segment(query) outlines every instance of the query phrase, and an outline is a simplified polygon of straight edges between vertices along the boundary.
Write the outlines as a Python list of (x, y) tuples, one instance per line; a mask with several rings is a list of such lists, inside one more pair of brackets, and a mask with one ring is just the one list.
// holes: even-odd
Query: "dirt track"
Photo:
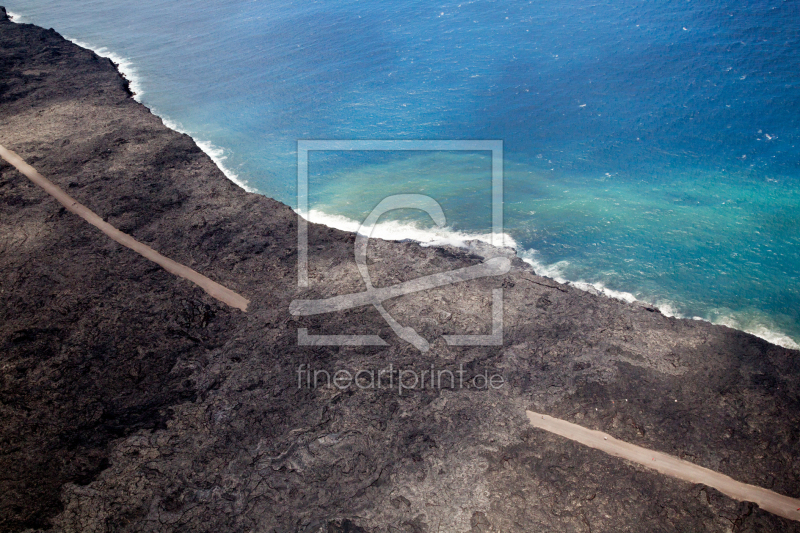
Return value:
[(58, 201), (68, 210), (84, 219), (115, 241), (135, 251), (144, 257), (154, 262), (169, 272), (196, 284), (212, 297), (232, 307), (246, 311), (249, 301), (240, 295), (186, 266), (176, 262), (162, 255), (150, 247), (136, 240), (132, 237), (109, 224), (88, 208), (75, 200), (57, 186), (40, 174), (15, 153), (0, 145), (0, 156)]
[(800, 500), (788, 497), (763, 488), (739, 482), (730, 477), (667, 454), (641, 447), (616, 439), (608, 434), (535, 412), (527, 411), (527, 415), (532, 425), (539, 428), (602, 451), (611, 455), (632, 461), (667, 475), (694, 483), (700, 483), (714, 488), (732, 498), (742, 501), (752, 501), (765, 510), (789, 519), (800, 521)]

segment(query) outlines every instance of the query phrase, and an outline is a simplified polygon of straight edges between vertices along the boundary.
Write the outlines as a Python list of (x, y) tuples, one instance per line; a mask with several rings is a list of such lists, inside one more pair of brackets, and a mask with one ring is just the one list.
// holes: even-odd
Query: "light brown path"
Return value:
[(788, 519), (800, 521), (800, 500), (788, 497), (760, 487), (739, 482), (730, 477), (661, 452), (654, 451), (619, 440), (605, 433), (587, 428), (559, 419), (527, 410), (527, 415), (531, 424), (536, 427), (602, 451), (611, 455), (637, 463), (667, 475), (693, 483), (698, 483), (711, 487), (736, 500), (754, 502), (762, 509)]
[(120, 231), (106, 222), (91, 210), (76, 201), (56, 185), (44, 177), (15, 153), (0, 145), (0, 156), (53, 197), (69, 211), (79, 216), (98, 229), (115, 241), (127, 247), (160, 266), (171, 273), (194, 283), (214, 298), (232, 307), (246, 311), (249, 301), (242, 296), (184, 265), (176, 262), (162, 255), (148, 246), (139, 242), (129, 235)]

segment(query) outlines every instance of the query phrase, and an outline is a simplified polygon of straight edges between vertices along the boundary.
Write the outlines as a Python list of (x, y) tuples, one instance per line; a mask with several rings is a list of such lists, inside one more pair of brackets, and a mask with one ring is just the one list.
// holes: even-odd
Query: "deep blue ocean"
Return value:
[[(139, 1), (5, 0), (16, 21), (43, 25), (115, 59), (133, 82), (138, 99), (175, 128), (191, 134), (232, 179), (252, 189), (296, 206), (297, 139), (503, 139), (506, 244), (511, 244), (542, 273), (617, 297), (651, 302), (672, 315), (700, 318), (746, 330), (785, 346), (800, 344), (800, 2), (775, 0), (456, 1), (452, 2), (327, 0), (298, 2), (265, 0)], [(379, 236), (444, 242), (486, 235), (491, 231), (490, 158), (486, 152), (313, 152), (309, 164), (312, 219), (343, 227), (354, 227), (384, 196), (401, 192), (427, 193), (442, 204), (449, 224), (445, 232), (408, 212), (399, 212), (380, 227)]]

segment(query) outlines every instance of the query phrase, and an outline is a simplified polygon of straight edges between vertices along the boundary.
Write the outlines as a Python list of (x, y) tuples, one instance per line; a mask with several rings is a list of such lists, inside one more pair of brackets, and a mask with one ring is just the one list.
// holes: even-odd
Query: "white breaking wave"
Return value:
[(713, 321), (713, 323), (720, 324), (752, 334), (774, 344), (787, 348), (794, 349), (800, 349), (800, 345), (788, 336), (780, 332), (773, 330), (766, 326), (757, 322), (742, 324), (742, 321), (733, 316), (722, 316)]
[(23, 23), (24, 19), (19, 15), (10, 11), (6, 10), (6, 12), (11, 21), (17, 23)]
[(201, 150), (208, 155), (224, 175), (231, 181), (248, 192), (253, 193), (259, 193), (258, 190), (250, 186), (233, 171), (224, 164), (227, 157), (223, 148), (218, 147), (211, 142), (197, 138), (193, 134), (186, 130), (179, 124), (151, 109), (151, 112), (161, 118), (165, 126), (173, 130), (190, 136)]
[(658, 300), (652, 304), (661, 311), (660, 312), (666, 316), (670, 317), (681, 318), (690, 318), (679, 313), (679, 312), (673, 303), (668, 301)]
[(83, 48), (91, 50), (101, 57), (107, 58), (117, 65), (117, 69), (120, 73), (129, 83), (129, 88), (134, 94), (134, 99), (141, 104), (141, 98), (144, 93), (140, 78), (132, 62), (128, 59), (117, 54), (105, 47), (100, 47), (96, 48), (89, 44), (75, 39), (67, 38), (73, 43)]
[(581, 290), (595, 294), (602, 294), (608, 297), (631, 303), (638, 301), (636, 297), (632, 293), (614, 290), (607, 287), (601, 282), (589, 282), (582, 280), (570, 280), (566, 278), (563, 270), (569, 265), (569, 261), (560, 261), (556, 263), (548, 265), (536, 259), (536, 250), (528, 250), (519, 255), (523, 260), (532, 266), (537, 274), (556, 280), (560, 283), (569, 284)]
[(561, 283), (565, 283), (590, 293), (603, 295), (630, 303), (639, 302), (656, 307), (663, 315), (680, 319), (687, 318), (704, 321), (718, 325), (724, 325), (756, 336), (776, 345), (791, 349), (800, 349), (800, 345), (787, 335), (758, 322), (751, 322), (745, 323), (733, 316), (727, 315), (711, 318), (693, 316), (689, 318), (678, 311), (678, 306), (672, 302), (661, 300), (654, 302), (642, 300), (632, 293), (610, 289), (601, 282), (589, 282), (581, 280), (575, 281), (566, 279), (564, 269), (569, 265), (569, 261), (562, 261), (552, 264), (546, 264), (536, 259), (536, 250), (528, 250), (519, 256), (533, 267), (537, 274), (553, 279)]
[(657, 302), (654, 304), (664, 315), (682, 319), (687, 318), (708, 322), (717, 325), (722, 325), (754, 335), (771, 343), (786, 348), (800, 350), (800, 345), (787, 335), (768, 326), (756, 320), (745, 322), (743, 318), (739, 319), (732, 315), (725, 315), (712, 318), (695, 316), (688, 316), (678, 312), (675, 305), (669, 302)]
[(607, 287), (601, 282), (595, 282), (575, 281), (570, 283), (571, 285), (579, 289), (589, 292), (593, 290), (608, 297), (631, 303), (639, 301), (632, 293), (614, 290)]
[[(167, 117), (159, 114), (155, 109), (151, 108), (153, 114), (160, 117), (165, 126), (176, 131), (190, 136), (195, 142), (212, 160), (228, 179), (248, 192), (258, 193), (258, 190), (250, 186), (229, 168), (224, 164), (227, 157), (223, 149), (218, 147), (209, 141), (197, 138), (190, 132), (185, 130), (178, 124)], [(128, 80), (130, 89), (134, 94), (134, 100), (142, 104), (142, 98), (144, 91), (141, 79), (131, 60), (119, 55), (105, 47), (95, 47), (88, 43), (79, 40), (66, 37), (70, 41), (83, 48), (91, 50), (99, 56), (107, 58), (116, 64), (118, 70), (124, 78)], [(22, 16), (6, 11), (12, 17), (14, 22), (21, 22)]]
[[(426, 228), (410, 222), (402, 222), (389, 220), (375, 225), (371, 234), (372, 238), (395, 241), (406, 240), (414, 241), (426, 246), (442, 246), (447, 245), (459, 247), (468, 247), (468, 241), (480, 241), (491, 244), (493, 233), (470, 233), (454, 230), (449, 227), (434, 227)], [(308, 218), (310, 222), (322, 224), (326, 226), (354, 233), (358, 232), (361, 222), (339, 215), (331, 215), (315, 209), (309, 209)], [(513, 238), (507, 234), (502, 234), (497, 237), (504, 247), (516, 249), (517, 245)]]
[[(246, 191), (252, 193), (260, 193), (257, 189), (250, 186), (234, 172), (223, 163), (227, 158), (223, 149), (215, 145), (209, 141), (200, 140), (194, 137), (192, 137), (197, 145), (205, 152), (228, 179)], [(191, 136), (188, 132), (181, 132)]]
[[(155, 109), (151, 108), (153, 114), (160, 117), (165, 126), (173, 130), (190, 136), (195, 142), (212, 160), (228, 179), (248, 192), (258, 193), (258, 190), (250, 186), (229, 168), (224, 164), (227, 157), (224, 150), (210, 142), (196, 137), (177, 123), (158, 113)], [(90, 49), (100, 56), (108, 58), (116, 64), (119, 71), (129, 82), (130, 89), (134, 94), (134, 98), (137, 102), (142, 103), (141, 98), (144, 92), (141, 80), (131, 60), (123, 57), (104, 47), (94, 48), (90, 44), (74, 39), (68, 39), (73, 43), (83, 48)]]

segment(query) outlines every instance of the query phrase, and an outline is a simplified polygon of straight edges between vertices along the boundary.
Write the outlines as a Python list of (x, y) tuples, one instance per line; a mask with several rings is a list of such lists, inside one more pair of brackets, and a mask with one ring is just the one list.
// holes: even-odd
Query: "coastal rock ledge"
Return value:
[[(397, 337), (376, 309), (368, 306), (324, 315), (296, 317), (288, 312), (292, 300), (322, 298), (366, 290), (353, 258), (354, 235), (317, 225), (309, 225), (309, 289), (297, 289), (297, 217), (289, 207), (231, 184), (190, 137), (171, 130), (131, 97), (127, 82), (110, 61), (65, 40), (54, 31), (10, 21), (0, 8), (0, 142), (114, 227), (251, 300), (247, 312), (232, 309), (113, 240), (71, 213), (6, 162), (0, 168), (0, 531), (76, 531), (443, 532), (800, 531), (800, 524), (728, 498), (711, 488), (677, 480), (530, 426), (526, 409), (557, 417), (793, 497), (800, 497), (800, 353), (725, 327), (666, 317), (654, 310), (583, 292), (539, 276), (516, 258), (509, 273), (388, 299), (384, 307), (394, 318), (432, 343), (424, 353)], [(372, 240), (368, 252), (370, 275), (378, 287), (478, 264), (484, 259), (475, 251)], [(307, 386), (302, 371), (375, 370), (393, 367), (377, 386)], [(503, 288), (503, 345), (464, 347), (446, 345), (441, 335), (489, 333), (493, 290)], [(463, 384), (397, 389), (397, 369), (462, 371)], [(378, 334), (387, 346), (298, 346), (300, 327), (312, 334)], [(475, 376), (502, 375), (502, 386), (487, 390)]]

